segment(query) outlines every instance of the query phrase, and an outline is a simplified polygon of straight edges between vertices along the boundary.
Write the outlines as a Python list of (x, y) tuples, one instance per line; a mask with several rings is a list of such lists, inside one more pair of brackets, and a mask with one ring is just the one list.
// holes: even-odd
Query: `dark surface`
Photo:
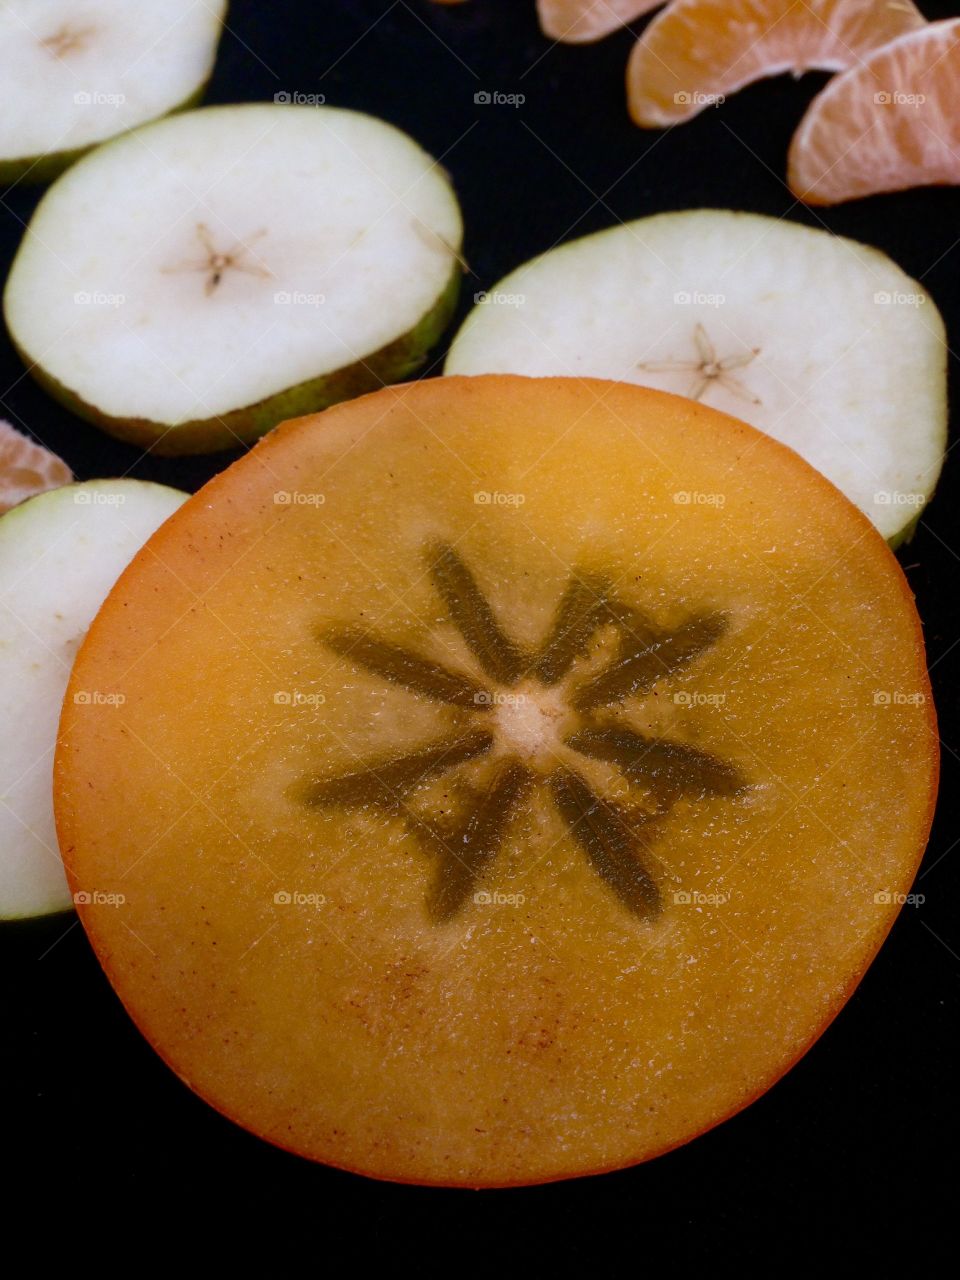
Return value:
[[(740, 1257), (777, 1269), (810, 1248), (829, 1266), (838, 1244), (881, 1259), (908, 1241), (926, 1253), (938, 1231), (940, 1193), (955, 1182), (958, 935), (956, 903), (958, 590), (957, 467), (949, 457), (941, 488), (911, 545), (901, 552), (924, 622), (944, 745), (944, 783), (933, 837), (917, 889), (927, 900), (903, 911), (884, 949), (839, 1019), (784, 1080), (741, 1115), (688, 1146), (646, 1166), (603, 1177), (539, 1188), (482, 1194), (390, 1186), (312, 1165), (268, 1146), (228, 1123), (181, 1085), (140, 1038), (105, 981), (78, 925), (70, 918), (1, 928), (3, 1161), (11, 1179), (56, 1214), (84, 1204), (84, 1189), (96, 1188), (107, 1241), (115, 1200), (134, 1197), (143, 1216), (176, 1235), (176, 1216), (190, 1205), (209, 1216), (209, 1233), (225, 1246), (252, 1233), (272, 1242), (281, 1257), (324, 1265), (333, 1236), (354, 1265), (371, 1266), (381, 1251), (405, 1267), (427, 1259), (456, 1266), (465, 1253), (481, 1267), (550, 1269), (558, 1262), (611, 1274), (617, 1254), (631, 1271), (653, 1257), (670, 1269)], [(593, 47), (554, 48), (538, 33), (532, 0), (473, 0), (458, 8), (379, 0), (234, 0), (208, 101), (269, 100), (280, 90), (325, 94), (330, 103), (364, 109), (407, 130), (449, 169), (463, 205), (470, 266), (460, 309), (517, 263), (561, 240), (655, 211), (707, 205), (748, 209), (825, 227), (878, 245), (921, 281), (944, 312), (953, 343), (960, 332), (960, 190), (917, 191), (815, 212), (798, 207), (781, 180), (790, 133), (820, 78), (769, 81), (667, 134), (634, 130), (625, 114), (621, 74), (632, 42), (628, 31)], [(231, 458), (152, 460), (73, 419), (32, 385), (3, 335), (0, 339), (1, 412), (61, 453), (81, 477), (128, 474), (194, 489)], [(4, 275), (39, 192), (19, 188), (3, 195), (0, 212)], [(482, 88), (526, 95), (522, 107), (476, 106), (473, 94)], [(950, 6), (924, 5), (928, 17), (946, 16)]]

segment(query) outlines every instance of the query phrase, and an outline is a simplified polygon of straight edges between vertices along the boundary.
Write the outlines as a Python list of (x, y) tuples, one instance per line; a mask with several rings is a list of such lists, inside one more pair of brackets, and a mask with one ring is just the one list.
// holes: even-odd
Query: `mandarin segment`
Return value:
[(924, 17), (910, 0), (675, 0), (652, 21), (634, 47), (627, 68), (627, 102), (634, 122), (645, 127), (661, 127), (685, 121), (758, 79), (790, 72), (796, 76), (810, 70), (836, 71), (859, 65), (867, 54), (897, 37), (926, 25)]
[[(72, 687), (117, 687), (126, 701), (110, 715), (66, 701), (56, 762), (57, 825), (74, 891), (124, 894), (123, 909), (83, 903), (80, 917), (112, 983), (147, 1039), (200, 1096), (251, 1131), (298, 1154), (380, 1178), (468, 1187), (530, 1183), (620, 1167), (654, 1156), (711, 1127), (768, 1088), (813, 1042), (850, 994), (892, 923), (926, 842), (937, 770), (937, 742), (918, 620), (897, 561), (863, 516), (791, 450), (700, 403), (599, 379), (443, 378), (383, 391), (280, 428), (193, 498), (129, 568), (92, 626), (75, 666)], [(576, 693), (620, 667), (630, 672), (604, 697), (578, 708)], [(722, 507), (676, 503), (677, 489), (725, 493)], [(275, 503), (276, 493), (323, 493), (327, 501)], [(524, 498), (509, 505), (476, 500), (491, 491)]]
[(70, 468), (54, 453), (31, 439), (5, 421), (0, 420), (0, 515), (27, 499), (41, 493), (70, 483), (73, 478)]
[(788, 159), (788, 182), (793, 191), (809, 204), (829, 205), (874, 194), (927, 185), (955, 185), (960, 183), (960, 128), (956, 108), (956, 87), (960, 73), (960, 20), (946, 20), (923, 27), (884, 46), (833, 80), (815, 97), (792, 138)]
[(562, 43), (585, 43), (598, 40), (623, 27), (662, 5), (666, 0), (537, 0), (537, 11), (542, 31), (549, 37)]

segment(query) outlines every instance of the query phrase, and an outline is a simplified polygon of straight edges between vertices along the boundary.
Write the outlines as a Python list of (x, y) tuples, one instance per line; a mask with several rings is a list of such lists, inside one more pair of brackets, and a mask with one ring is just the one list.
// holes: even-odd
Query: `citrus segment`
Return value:
[(19, 431), (7, 422), (0, 420), (0, 515), (26, 499), (40, 493), (69, 483), (73, 477), (69, 467), (56, 455)]
[(542, 31), (550, 38), (564, 43), (583, 43), (595, 41), (619, 29), (663, 4), (666, 0), (537, 0), (537, 10)]
[(634, 122), (645, 127), (660, 127), (685, 121), (754, 81), (788, 72), (799, 75), (808, 70), (836, 71), (860, 64), (866, 54), (896, 37), (925, 25), (924, 17), (909, 0), (675, 0), (649, 24), (632, 51), (627, 70), (628, 107)]
[[(917, 618), (899, 566), (867, 520), (795, 454), (733, 419), (683, 398), (601, 380), (441, 378), (385, 391), (281, 428), (197, 495), (150, 543), (113, 591), (80, 652), (70, 687), (122, 690), (119, 710), (65, 704), (56, 766), (58, 832), (89, 936), (128, 1011), (175, 1072), (226, 1115), (286, 1149), (378, 1177), (465, 1186), (527, 1183), (622, 1166), (653, 1156), (713, 1125), (772, 1084), (841, 1007), (889, 928), (927, 838), (938, 745)], [(680, 488), (724, 501), (678, 503)]]
[(792, 138), (788, 160), (788, 178), (791, 189), (808, 203), (823, 205), (916, 186), (960, 183), (960, 129), (956, 109), (956, 87), (960, 73), (960, 19), (930, 24), (883, 47), (831, 82), (815, 97)]

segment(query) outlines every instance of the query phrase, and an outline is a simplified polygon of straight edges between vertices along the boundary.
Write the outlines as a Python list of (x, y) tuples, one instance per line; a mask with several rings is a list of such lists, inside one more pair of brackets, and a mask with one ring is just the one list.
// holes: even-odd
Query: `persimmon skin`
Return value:
[[(308, 489), (311, 469), (325, 473), (328, 449), (337, 457), (350, 457), (350, 452), (337, 453), (337, 437), (352, 421), (358, 440), (368, 431), (381, 433), (369, 448), (376, 450), (380, 467), (388, 466), (395, 420), (406, 420), (410, 440), (417, 439), (415, 420), (435, 413), (449, 421), (454, 403), (461, 405), (463, 418), (487, 421), (490, 438), (475, 446), (481, 451), (506, 437), (506, 426), (493, 424), (493, 403), (500, 403), (504, 417), (516, 424), (533, 418), (536, 403), (550, 404), (554, 420), (559, 422), (577, 400), (596, 426), (605, 420), (601, 404), (609, 407), (611, 433), (617, 435), (616, 419), (657, 420), (658, 442), (663, 446), (672, 428), (683, 434), (688, 452), (694, 437), (704, 449), (729, 450), (724, 460), (749, 468), (757, 483), (771, 476), (763, 474), (766, 466), (781, 478), (789, 473), (804, 500), (803, 519), (813, 519), (812, 509), (821, 503), (843, 531), (836, 544), (857, 549), (856, 571), (865, 579), (884, 586), (884, 600), (876, 605), (899, 618), (896, 645), (890, 661), (910, 677), (911, 688), (923, 699), (917, 704), (912, 775), (918, 779), (909, 817), (912, 847), (897, 858), (897, 878), (883, 883), (894, 897), (909, 891), (930, 827), (936, 790), (938, 761), (935, 713), (923, 664), (923, 641), (909, 588), (896, 560), (869, 523), (832, 486), (787, 449), (734, 420), (677, 397), (598, 381), (485, 376), (476, 378), (454, 378), (386, 390), (317, 417), (289, 422), (255, 448), (248, 458), (210, 483), (149, 545), (119, 583), (91, 630), (73, 675), (78, 687), (99, 687), (90, 682), (101, 673), (126, 669), (134, 652), (142, 652), (146, 663), (153, 661), (145, 647), (153, 622), (137, 640), (132, 638), (144, 623), (143, 611), (154, 608), (165, 576), (164, 564), (175, 564), (178, 577), (186, 574), (191, 593), (205, 574), (212, 580), (217, 576), (217, 537), (209, 537), (216, 524), (211, 513), (219, 512), (221, 536), (225, 541), (250, 538), (258, 522), (254, 494), (270, 492), (266, 486), (294, 488), (294, 480)], [(81, 917), (107, 973), (141, 1031), (171, 1068), (222, 1114), (282, 1148), (343, 1169), (391, 1181), (417, 1185), (495, 1187), (529, 1185), (624, 1168), (676, 1148), (742, 1109), (779, 1079), (819, 1037), (849, 997), (891, 927), (898, 910), (895, 904), (878, 912), (868, 940), (863, 934), (856, 963), (834, 983), (801, 1037), (791, 1044), (791, 1053), (766, 1057), (761, 1071), (754, 1060), (741, 1063), (751, 1085), (737, 1093), (731, 1080), (729, 1102), (687, 1129), (679, 1123), (660, 1140), (634, 1152), (594, 1150), (590, 1138), (576, 1145), (564, 1167), (547, 1151), (527, 1168), (504, 1168), (503, 1161), (491, 1161), (490, 1168), (459, 1170), (447, 1177), (439, 1174), (426, 1157), (423, 1169), (401, 1168), (397, 1160), (349, 1159), (349, 1152), (284, 1137), (278, 1130), (267, 1101), (243, 1093), (228, 1100), (198, 1076), (206, 1068), (203, 1052), (191, 1060), (183, 1041), (172, 1045), (153, 1001), (163, 972), (163, 956), (151, 980), (152, 962), (126, 950), (117, 922), (95, 906), (80, 906)], [(110, 869), (109, 840), (124, 828), (124, 814), (107, 817), (84, 794), (88, 787), (104, 789), (103, 796), (116, 794), (117, 783), (102, 775), (117, 771), (117, 734), (107, 721), (102, 741), (85, 729), (67, 697), (56, 764), (58, 830), (73, 891), (93, 887), (91, 878)], [(571, 854), (579, 900), (592, 914), (591, 927), (600, 928), (600, 915), (609, 909), (603, 890)], [(581, 472), (584, 491), (594, 492), (585, 459), (601, 466), (585, 432), (568, 446), (574, 452), (564, 464)], [(604, 467), (624, 484), (633, 483), (625, 470), (614, 465), (627, 455), (622, 441)], [(147, 883), (161, 894), (154, 903), (174, 906), (178, 898), (164, 904), (162, 894), (171, 888), (155, 865)], [(187, 930), (188, 901), (181, 900), (178, 928)], [(504, 967), (517, 962), (510, 957), (508, 932), (502, 940)], [(408, 485), (428, 484), (429, 477), (417, 478), (407, 469)], [(501, 608), (501, 617), (515, 625), (524, 620)], [(247, 616), (256, 617), (255, 602), (245, 594)], [(339, 492), (349, 493), (354, 481), (343, 475)], [(401, 452), (416, 469), (418, 454), (409, 449)], [(277, 558), (263, 550), (263, 564), (270, 562), (276, 575)], [(817, 526), (808, 535), (815, 540), (829, 536)], [(161, 843), (153, 852), (163, 860), (170, 853)], [(116, 833), (92, 828), (116, 822)], [(468, 447), (466, 434), (455, 442), (465, 453)], [(161, 603), (160, 612), (175, 607), (176, 599)], [(154, 913), (146, 911), (143, 918), (149, 929)], [(294, 466), (286, 455), (289, 447), (295, 449)], [(542, 907), (547, 914), (555, 907), (551, 900)], [(535, 444), (517, 442), (518, 452)], [(474, 921), (478, 932), (483, 932), (484, 920)], [(529, 965), (516, 971), (536, 975)], [(611, 908), (610, 920), (624, 919)], [(188, 983), (185, 999), (195, 1000)], [(230, 895), (229, 884), (222, 884), (222, 894)], [(567, 517), (557, 513), (558, 526)], [(628, 931), (634, 927), (624, 920), (623, 928)], [(149, 684), (145, 671), (137, 676)], [(173, 958), (168, 976), (176, 971)], [(684, 442), (676, 446), (683, 457)], [(691, 927), (685, 917), (680, 927)], [(700, 1048), (709, 1049), (709, 1037)], [(732, 748), (733, 736), (724, 741)], [(772, 510), (763, 519), (774, 519)], [(594, 531), (594, 543), (602, 536)], [(221, 679), (215, 671), (209, 679)], [(500, 930), (514, 927), (506, 922)]]

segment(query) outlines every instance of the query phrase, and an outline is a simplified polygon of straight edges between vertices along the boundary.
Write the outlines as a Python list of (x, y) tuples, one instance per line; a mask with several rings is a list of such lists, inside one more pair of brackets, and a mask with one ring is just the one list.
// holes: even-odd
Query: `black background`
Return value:
[[(670, 1270), (737, 1257), (777, 1269), (809, 1248), (829, 1266), (844, 1243), (861, 1259), (891, 1259), (899, 1243), (928, 1254), (955, 1209), (957, 976), (957, 793), (958, 537), (956, 460), (949, 455), (942, 484), (912, 543), (901, 552), (923, 618), (944, 747), (942, 800), (917, 890), (926, 902), (903, 911), (885, 947), (838, 1020), (784, 1080), (741, 1115), (665, 1158), (618, 1174), (536, 1188), (480, 1193), (383, 1185), (301, 1161), (237, 1129), (187, 1091), (142, 1041), (100, 972), (80, 926), (68, 918), (1, 927), (3, 1162), (10, 1176), (59, 1215), (97, 1194), (100, 1230), (130, 1197), (175, 1240), (180, 1213), (201, 1210), (220, 1245), (261, 1235), (282, 1256), (323, 1266), (336, 1239), (345, 1265), (372, 1266), (380, 1252), (405, 1268), (427, 1263), (547, 1269), (560, 1262), (612, 1273), (617, 1254), (629, 1269), (654, 1261)], [(475, 0), (449, 9), (420, 0), (234, 0), (207, 101), (271, 100), (280, 91), (326, 94), (327, 101), (376, 114), (407, 130), (450, 171), (464, 209), (469, 264), (460, 310), (521, 261), (557, 242), (652, 212), (700, 206), (743, 208), (825, 227), (881, 247), (922, 283), (944, 312), (953, 344), (960, 334), (960, 190), (931, 188), (813, 212), (797, 204), (783, 183), (788, 138), (822, 76), (768, 81), (668, 133), (637, 131), (625, 116), (623, 71), (633, 38), (628, 30), (588, 48), (553, 46), (539, 33), (532, 0)], [(0, 340), (1, 412), (61, 453), (81, 478), (129, 474), (194, 489), (234, 456), (181, 460), (150, 459), (79, 422), (48, 400), (26, 376), (4, 335)], [(40, 192), (18, 187), (0, 199), (0, 250), (4, 275)], [(481, 89), (526, 95), (520, 108), (474, 105)], [(926, 1), (927, 17), (949, 16), (951, 8)]]

